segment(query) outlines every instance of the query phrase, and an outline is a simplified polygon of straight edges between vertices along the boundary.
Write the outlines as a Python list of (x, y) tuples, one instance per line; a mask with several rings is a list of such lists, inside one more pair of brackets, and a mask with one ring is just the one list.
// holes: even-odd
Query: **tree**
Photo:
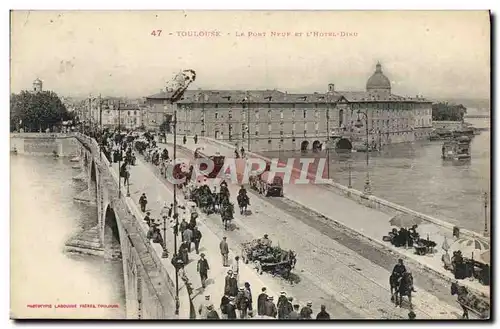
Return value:
[(20, 94), (11, 94), (10, 114), (11, 112), (10, 127), (11, 131), (23, 126), (28, 131), (33, 131), (44, 130), (52, 127), (64, 121), (73, 119), (73, 114), (68, 112), (65, 106), (61, 101), (57, 94), (51, 91), (46, 91), (34, 93), (22, 90)]
[(466, 107), (461, 104), (457, 105), (453, 104), (449, 104), (446, 102), (442, 102), (438, 103), (434, 103), (432, 106), (432, 117), (433, 121), (463, 121), (464, 116), (467, 111)]

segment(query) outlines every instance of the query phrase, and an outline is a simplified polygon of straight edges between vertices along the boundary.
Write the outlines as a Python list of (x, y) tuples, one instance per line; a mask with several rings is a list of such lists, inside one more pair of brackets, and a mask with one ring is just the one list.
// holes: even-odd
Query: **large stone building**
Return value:
[[(375, 72), (368, 80), (365, 91), (336, 91), (333, 83), (329, 84), (326, 93), (293, 94), (276, 90), (188, 90), (180, 101), (174, 104), (170, 102), (170, 93), (164, 92), (147, 97), (148, 113), (144, 124), (151, 129), (157, 129), (162, 122), (171, 120), (174, 110), (177, 109), (177, 131), (179, 135), (194, 135), (211, 137), (256, 151), (265, 150), (294, 150), (321, 147), (328, 140), (333, 140), (336, 147), (345, 148), (355, 147), (364, 148), (366, 144), (366, 120), (368, 124), (369, 143), (371, 147), (380, 147), (387, 144), (413, 141), (427, 137), (432, 129), (431, 102), (419, 97), (403, 97), (392, 94), (390, 81), (382, 72), (382, 66), (377, 64)], [(367, 119), (363, 114), (359, 115), (358, 111), (366, 113)]]

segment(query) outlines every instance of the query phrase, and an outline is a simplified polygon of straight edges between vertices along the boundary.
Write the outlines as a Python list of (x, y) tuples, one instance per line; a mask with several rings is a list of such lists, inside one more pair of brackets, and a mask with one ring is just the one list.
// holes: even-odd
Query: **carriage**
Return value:
[(271, 273), (274, 276), (280, 276), (286, 279), (290, 277), (291, 270), (295, 267), (296, 261), (296, 254), (292, 250), (287, 251), (277, 246), (273, 246), (269, 243), (267, 244), (263, 243), (261, 239), (255, 239), (253, 240), (242, 244), (242, 251), (241, 258), (247, 265), (250, 261), (254, 263), (257, 270), (261, 275), (263, 271)]
[(252, 175), (249, 179), (250, 186), (255, 190), (267, 197), (272, 196), (276, 196), (283, 197), (283, 180), (282, 173), (276, 173), (272, 180), (269, 179), (270, 171), (266, 171), (259, 175)]
[[(208, 178), (217, 178), (218, 175), (224, 165), (225, 157), (221, 155), (217, 152), (216, 155), (210, 156), (205, 155), (201, 150), (202, 149), (198, 148), (194, 151), (194, 158), (197, 159), (202, 159), (209, 160), (213, 163), (214, 167), (212, 171), (210, 173), (205, 175)], [(207, 164), (202, 162), (199, 166), (199, 170), (203, 171), (207, 170)]]
[(486, 299), (482, 298), (476, 294), (468, 291), (466, 287), (458, 285), (457, 283), (452, 283), (451, 289), (452, 295), (457, 295), (457, 302), (462, 308), (464, 312), (463, 317), (469, 319), (469, 312), (470, 312), (480, 319), (490, 319), (490, 305)]

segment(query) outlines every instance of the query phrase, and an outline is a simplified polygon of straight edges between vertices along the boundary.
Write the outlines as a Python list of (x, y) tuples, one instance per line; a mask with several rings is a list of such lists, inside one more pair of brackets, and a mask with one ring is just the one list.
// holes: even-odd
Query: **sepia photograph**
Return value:
[(383, 10), (379, 11), (289, 10), (113, 10), (10, 10), (10, 319), (31, 319), (280, 321), (401, 320), (491, 321), (491, 252), (493, 231), (491, 225), (491, 44), (492, 14), (487, 10)]

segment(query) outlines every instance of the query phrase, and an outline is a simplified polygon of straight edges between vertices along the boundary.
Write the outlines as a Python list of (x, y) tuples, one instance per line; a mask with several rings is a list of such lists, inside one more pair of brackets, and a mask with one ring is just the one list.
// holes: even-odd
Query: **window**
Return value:
[(228, 117), (229, 120), (233, 119), (232, 118), (232, 110), (229, 110)]
[(268, 139), (268, 144), (271, 144), (272, 143), (271, 139)]
[(271, 110), (268, 110), (268, 119), (271, 120), (272, 119), (272, 115)]
[(308, 135), (307, 134), (307, 130), (304, 130), (304, 136)]
[(315, 130), (318, 131), (319, 127), (319, 123), (317, 122), (315, 122)]
[(305, 120), (306, 116), (306, 110), (303, 110), (303, 117)]
[(280, 130), (280, 135), (283, 136), (283, 130)]
[(128, 116), (132, 115), (131, 114), (131, 111), (128, 111)]
[(135, 117), (137, 115), (137, 111), (135, 109), (134, 113)]
[(284, 117), (284, 115), (283, 110), (280, 110), (280, 119), (283, 119)]
[(294, 121), (292, 124), (292, 130), (295, 131), (296, 129), (296, 124)]
[(317, 109), (316, 109), (314, 113), (314, 117), (317, 119), (319, 117), (319, 113)]
[(272, 126), (269, 122), (268, 127), (268, 132), (270, 133), (272, 129)]
[(215, 119), (218, 119), (218, 112), (215, 112)]
[(292, 112), (292, 119), (295, 119), (295, 109), (293, 109)]
[(255, 135), (258, 136), (259, 134), (259, 125), (256, 125)]
[(256, 120), (259, 120), (259, 110), (255, 110), (255, 114)]

